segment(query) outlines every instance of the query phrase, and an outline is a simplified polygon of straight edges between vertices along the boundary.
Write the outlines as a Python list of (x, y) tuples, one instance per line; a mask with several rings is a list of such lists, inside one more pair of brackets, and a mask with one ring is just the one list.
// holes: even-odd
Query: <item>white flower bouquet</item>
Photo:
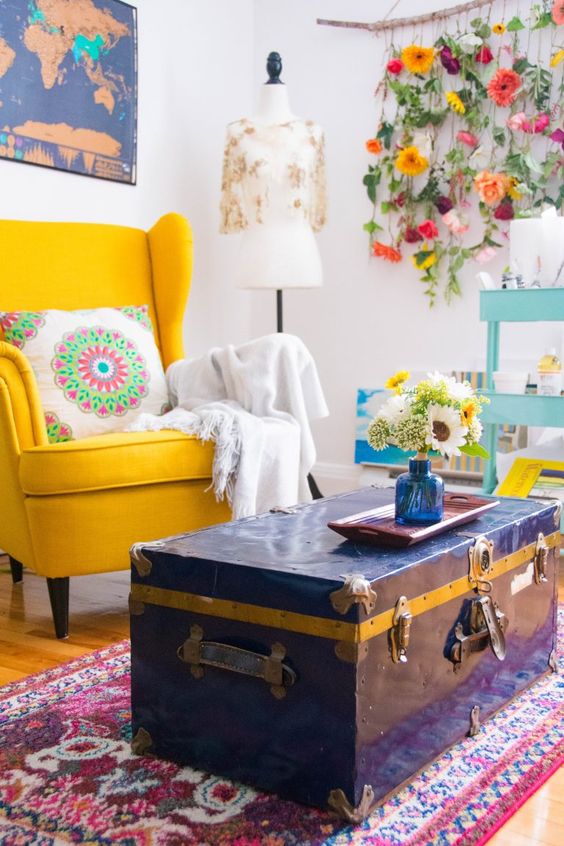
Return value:
[(427, 374), (428, 378), (411, 387), (405, 385), (410, 376), (408, 371), (399, 371), (387, 381), (385, 387), (392, 390), (393, 394), (384, 404), (368, 428), (368, 443), (376, 450), (383, 450), (388, 443), (407, 451), (415, 451), (420, 459), (425, 459), (430, 451), (448, 457), (463, 454), (489, 459), (489, 454), (479, 442), (483, 429), (478, 417), (483, 405), (489, 402), (487, 398), (476, 394), (469, 382), (458, 382), (452, 377), (435, 372)]

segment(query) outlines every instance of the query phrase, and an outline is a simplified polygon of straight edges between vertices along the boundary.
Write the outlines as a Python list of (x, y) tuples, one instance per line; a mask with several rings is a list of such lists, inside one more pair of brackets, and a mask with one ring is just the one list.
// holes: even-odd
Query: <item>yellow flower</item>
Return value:
[(402, 173), (409, 176), (416, 176), (422, 173), (428, 168), (429, 164), (428, 159), (421, 155), (416, 146), (408, 146), (399, 152), (395, 162), (395, 167)]
[(385, 384), (385, 388), (387, 389), (394, 390), (396, 394), (401, 392), (401, 385), (408, 380), (410, 376), (410, 372), (406, 371), (399, 371), (388, 379)]
[(507, 187), (507, 193), (512, 200), (517, 201), (522, 200), (523, 194), (516, 188), (519, 183), (516, 177), (510, 177)]
[(428, 246), (425, 242), (420, 251), (419, 251), (410, 257), (414, 267), (418, 270), (426, 270), (436, 263), (437, 259), (435, 252), (429, 251)]
[(407, 70), (412, 73), (417, 74), (425, 74), (429, 72), (432, 66), (434, 59), (434, 49), (416, 45), (411, 45), (404, 48), (401, 54), (401, 58)]
[(454, 111), (460, 114), (464, 114), (466, 110), (465, 106), (463, 102), (457, 93), (452, 91), (446, 91), (445, 96), (446, 100), (450, 108)]
[(506, 31), (506, 27), (503, 23), (499, 23), (492, 26), (492, 32), (496, 34), (497, 35), (501, 35)]
[(461, 409), (461, 422), (463, 426), (469, 426), (479, 412), (479, 408), (478, 404), (474, 398), (469, 398), (463, 402)]
[(550, 67), (553, 68), (557, 67), (564, 58), (564, 49), (561, 49), (551, 58), (550, 63)]

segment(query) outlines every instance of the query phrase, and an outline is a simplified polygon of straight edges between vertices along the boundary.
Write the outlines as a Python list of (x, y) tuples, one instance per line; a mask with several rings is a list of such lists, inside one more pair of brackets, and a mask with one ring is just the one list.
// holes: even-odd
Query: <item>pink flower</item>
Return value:
[(401, 73), (404, 67), (403, 61), (399, 58), (392, 58), (387, 64), (386, 68), (389, 74), (397, 75)]
[(552, 11), (552, 15), (554, 22), (558, 25), (564, 24), (564, 0), (554, 0)]
[(484, 45), (477, 53), (474, 58), (477, 63), (481, 63), (486, 65), (490, 63), (493, 59), (493, 53), (487, 45)]
[(528, 131), (523, 129), (528, 123), (525, 113), (521, 111), (513, 114), (508, 118), (506, 123), (509, 128), (514, 131), (521, 130)]
[(464, 130), (459, 130), (456, 136), (457, 140), (473, 148), (477, 146), (479, 142), (478, 138), (472, 133)]
[(426, 239), (430, 240), (435, 238), (439, 235), (438, 229), (434, 221), (430, 219), (425, 219), (417, 228), (418, 232)]
[(469, 225), (463, 217), (458, 215), (455, 209), (452, 209), (442, 216), (442, 220), (451, 233), (459, 235), (464, 234), (469, 229)]
[(532, 131), (535, 133), (540, 133), (544, 131), (548, 127), (550, 120), (548, 113), (541, 113), (537, 118), (533, 119), (532, 126)]
[(496, 256), (496, 250), (490, 246), (486, 246), (481, 249), (474, 257), (475, 261), (482, 264), (488, 263), (490, 261)]

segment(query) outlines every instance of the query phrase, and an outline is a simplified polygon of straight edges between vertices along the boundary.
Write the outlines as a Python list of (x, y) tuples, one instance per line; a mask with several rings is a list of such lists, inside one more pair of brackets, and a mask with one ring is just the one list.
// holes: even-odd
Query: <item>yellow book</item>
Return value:
[(507, 475), (495, 492), (500, 495), (526, 498), (536, 483), (546, 481), (548, 485), (559, 485), (564, 478), (564, 462), (529, 458), (516, 458), (513, 463)]

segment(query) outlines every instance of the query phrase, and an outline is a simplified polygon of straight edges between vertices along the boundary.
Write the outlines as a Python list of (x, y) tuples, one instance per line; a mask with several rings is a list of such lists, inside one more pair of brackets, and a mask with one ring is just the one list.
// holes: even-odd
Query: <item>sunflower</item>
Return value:
[(459, 447), (465, 445), (468, 431), (467, 426), (461, 424), (460, 413), (454, 408), (431, 403), (428, 407), (428, 415), (427, 419), (428, 429), (425, 443), (431, 448), (449, 457), (461, 455)]
[(464, 426), (470, 426), (474, 420), (479, 410), (478, 404), (474, 398), (469, 398), (462, 403), (461, 410), (461, 424)]
[(428, 168), (429, 164), (428, 159), (421, 155), (417, 147), (413, 146), (408, 146), (400, 151), (395, 162), (395, 167), (402, 173), (409, 176), (416, 176), (422, 173)]
[(506, 29), (505, 25), (502, 23), (497, 23), (499, 24), (494, 24), (492, 27), (492, 32), (497, 35), (501, 35), (505, 33)]
[(462, 100), (459, 95), (455, 92), (451, 91), (446, 91), (445, 96), (446, 100), (450, 108), (454, 111), (460, 114), (464, 114), (466, 112), (466, 108)]
[(373, 255), (377, 257), (381, 257), (392, 263), (399, 263), (402, 258), (401, 253), (397, 250), (390, 246), (378, 241), (375, 241), (372, 247)]
[(435, 52), (433, 48), (429, 48), (417, 45), (411, 45), (404, 48), (401, 54), (401, 58), (407, 70), (414, 74), (425, 74), (429, 72), (433, 64)]
[(410, 376), (410, 371), (399, 371), (388, 379), (385, 384), (386, 389), (394, 390), (395, 393), (399, 393), (404, 382), (408, 380)]

